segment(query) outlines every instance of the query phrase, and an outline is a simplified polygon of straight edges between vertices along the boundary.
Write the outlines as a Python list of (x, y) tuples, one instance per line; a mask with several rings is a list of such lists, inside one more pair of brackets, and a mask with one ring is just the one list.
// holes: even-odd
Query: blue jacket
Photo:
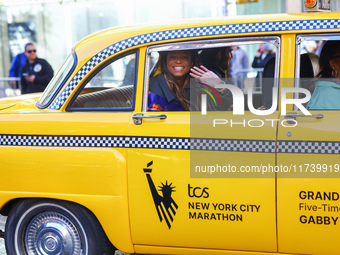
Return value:
[(338, 84), (329, 80), (320, 80), (316, 82), (316, 88), (310, 99), (309, 103), (307, 105), (307, 109), (320, 109), (318, 110), (327, 109), (335, 109), (339, 110), (340, 108), (340, 84)]
[(23, 66), (26, 64), (27, 56), (26, 57), (25, 53), (21, 53), (17, 55), (16, 55), (12, 61), (9, 72), (9, 77), (16, 77), (20, 78), (21, 71)]
[[(180, 102), (172, 93), (167, 83), (163, 74), (158, 74), (160, 75), (155, 76), (150, 79), (149, 91), (148, 96), (148, 111), (184, 111), (180, 104)], [(232, 103), (232, 98), (231, 93), (227, 93), (223, 95), (219, 94), (219, 100), (221, 100), (221, 106), (219, 101), (214, 109), (220, 111), (224, 110), (228, 110)], [(196, 94), (190, 94), (190, 85), (185, 88), (186, 95), (189, 99), (195, 101)], [(212, 106), (212, 98), (208, 97), (207, 99)], [(214, 100), (218, 102), (218, 99)]]
[[(148, 99), (148, 111), (183, 111), (183, 109), (180, 104), (180, 101), (173, 95), (168, 86), (165, 79), (163, 74), (160, 74), (153, 77), (150, 80)], [(188, 90), (189, 85), (185, 90), (187, 91), (187, 95), (191, 96), (190, 95)]]

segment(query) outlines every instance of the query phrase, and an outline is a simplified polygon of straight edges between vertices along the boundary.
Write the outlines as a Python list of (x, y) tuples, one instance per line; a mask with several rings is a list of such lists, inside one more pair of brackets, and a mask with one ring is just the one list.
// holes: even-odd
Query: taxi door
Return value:
[[(279, 173), (277, 182), (278, 224), (278, 244), (279, 252), (305, 254), (338, 254), (340, 247), (338, 240), (340, 232), (340, 173), (339, 169), (340, 135), (340, 110), (309, 110), (312, 116), (303, 116), (303, 112), (295, 110), (280, 118), (285, 121), (287, 117), (295, 119), (292, 125), (286, 128), (279, 128), (278, 137), (278, 145), (277, 164), (289, 167), (290, 173)], [(316, 41), (340, 39), (338, 36), (324, 35), (301, 36), (297, 37), (296, 63), (297, 69), (301, 66), (300, 59), (301, 42), (311, 40)], [(286, 74), (293, 73), (294, 69), (290, 67)], [(296, 48), (292, 42), (291, 49)], [(297, 81), (294, 86), (299, 86)]]
[[(142, 112), (136, 112), (129, 126), (129, 135), (134, 148), (128, 147), (128, 189), (132, 240), (138, 253), (149, 251), (153, 246), (180, 247), (185, 248), (220, 249), (277, 252), (275, 197), (275, 180), (274, 175), (249, 174), (251, 168), (275, 164), (275, 146), (276, 126), (264, 119), (277, 119), (277, 113), (267, 116), (255, 116), (266, 123), (261, 127), (256, 128), (247, 124), (255, 117), (249, 111), (241, 116), (234, 116), (231, 111), (219, 113), (218, 118), (233, 119), (235, 126), (225, 125), (212, 130), (209, 122), (202, 123), (201, 127), (209, 130), (203, 134), (192, 129), (195, 114), (188, 112), (146, 112), (148, 81), (145, 80)], [(149, 77), (149, 68), (147, 64), (144, 77)], [(149, 58), (150, 51), (145, 55)], [(144, 68), (141, 63), (139, 70)], [(176, 50), (181, 44), (176, 44)]]

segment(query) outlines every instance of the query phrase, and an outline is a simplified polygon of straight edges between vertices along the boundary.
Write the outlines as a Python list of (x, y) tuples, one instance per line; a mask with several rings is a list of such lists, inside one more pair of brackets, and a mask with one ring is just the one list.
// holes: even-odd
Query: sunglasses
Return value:
[(30, 54), (31, 53), (33, 52), (36, 53), (36, 50), (27, 50), (29, 51), (25, 51)]

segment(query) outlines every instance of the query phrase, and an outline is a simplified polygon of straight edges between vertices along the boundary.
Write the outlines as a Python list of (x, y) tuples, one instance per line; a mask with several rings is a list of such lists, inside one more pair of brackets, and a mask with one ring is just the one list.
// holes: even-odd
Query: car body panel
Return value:
[[(252, 127), (220, 127), (216, 133), (193, 132), (190, 112), (165, 112), (166, 118), (143, 119), (141, 126), (134, 123), (133, 114), (156, 116), (162, 113), (144, 111), (149, 71), (147, 50), (150, 46), (168, 43), (234, 38), (274, 36), (280, 38), (279, 87), (294, 87), (297, 34), (340, 33), (339, 13), (295, 14), (255, 16), (208, 20), (197, 20), (152, 26), (146, 25), (109, 29), (90, 35), (76, 45), (74, 51), (77, 57), (77, 64), (71, 74), (57, 89), (51, 104), (44, 108), (38, 108), (36, 103), (41, 94), (34, 94), (0, 100), (0, 147), (2, 178), (0, 197), (0, 207), (4, 207), (12, 200), (36, 197), (65, 200), (81, 204), (93, 212), (101, 224), (112, 244), (123, 251), (131, 253), (174, 254), (262, 254), (272, 253), (333, 254), (338, 250), (337, 240), (339, 232), (336, 225), (318, 224), (301, 224), (301, 215), (326, 216), (337, 217), (334, 212), (307, 212), (303, 204), (307, 202), (298, 196), (301, 191), (338, 192), (338, 179), (321, 178), (287, 178), (276, 173), (265, 176), (201, 178), (193, 175), (190, 158), (216, 158), (238, 167), (245, 165), (273, 165), (290, 164), (298, 166), (308, 163), (337, 165), (338, 153), (331, 154), (303, 152), (291, 153), (279, 150), (284, 142), (293, 142), (293, 146), (302, 141), (339, 141), (339, 131), (338, 111), (316, 111), (324, 115), (324, 119), (300, 120), (297, 127), (285, 127), (279, 124), (286, 119), (281, 114), (280, 100), (278, 110), (267, 116), (256, 116), (259, 120), (280, 119), (275, 125), (270, 122), (254, 131)], [(137, 78), (135, 86), (133, 110), (110, 109), (74, 110), (69, 107), (88, 81), (92, 79), (104, 65), (129, 52), (137, 52)], [(199, 139), (212, 139), (217, 138), (250, 145), (239, 151), (214, 151), (210, 149), (194, 149), (193, 143)], [(224, 118), (247, 123), (255, 116), (247, 111), (243, 116), (234, 116), (231, 110), (219, 114)], [(308, 205), (323, 207), (323, 201), (308, 201)], [(290, 104), (286, 111), (296, 111)], [(267, 144), (259, 147), (261, 151), (256, 151), (258, 144)], [(162, 213), (169, 209), (171, 216)], [(338, 206), (335, 200), (330, 205)]]

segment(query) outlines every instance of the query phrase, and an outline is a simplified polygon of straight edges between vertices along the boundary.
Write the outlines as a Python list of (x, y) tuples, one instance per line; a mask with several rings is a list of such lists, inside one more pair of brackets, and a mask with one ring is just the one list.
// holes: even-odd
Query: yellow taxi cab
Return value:
[[(340, 109), (311, 109), (306, 104), (315, 87), (313, 78), (320, 71), (319, 60), (323, 45), (329, 41), (340, 41), (340, 13), (322, 13), (282, 14), (184, 21), (170, 24), (112, 28), (90, 35), (77, 44), (43, 94), (31, 94), (0, 100), (0, 147), (1, 163), (0, 214), (7, 216), (4, 236), (7, 254), (112, 254), (117, 249), (128, 253), (157, 254), (340, 254), (340, 156)], [(207, 49), (227, 48), (234, 47), (227, 85), (233, 97), (233, 105), (221, 111), (159, 111), (151, 111), (148, 103), (149, 83), (159, 55), (163, 52), (182, 51), (194, 51), (200, 54)], [(270, 57), (265, 66), (252, 68), (260, 48), (264, 48)], [(242, 54), (248, 58), (245, 65), (235, 71), (236, 61)], [(217, 98), (213, 92), (206, 90), (206, 98)]]

